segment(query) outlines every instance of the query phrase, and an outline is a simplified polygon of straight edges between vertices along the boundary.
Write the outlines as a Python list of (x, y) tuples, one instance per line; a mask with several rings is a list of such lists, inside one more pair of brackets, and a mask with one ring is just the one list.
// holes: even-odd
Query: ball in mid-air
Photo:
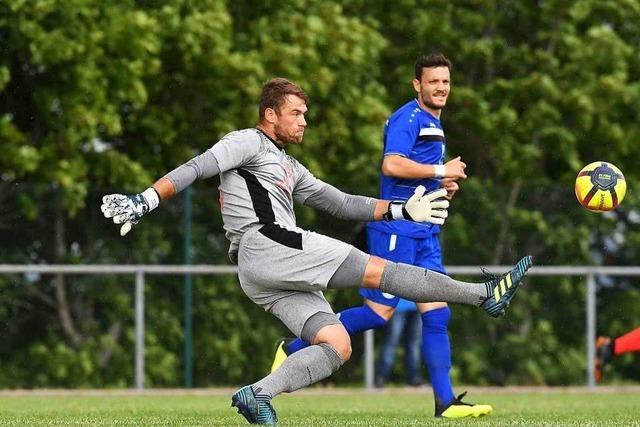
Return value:
[(626, 193), (626, 181), (621, 171), (614, 165), (608, 162), (602, 161), (598, 161), (589, 164), (580, 170), (576, 178), (575, 185), (575, 193), (578, 200), (582, 206), (591, 211), (596, 212), (601, 212), (613, 210), (622, 202)]

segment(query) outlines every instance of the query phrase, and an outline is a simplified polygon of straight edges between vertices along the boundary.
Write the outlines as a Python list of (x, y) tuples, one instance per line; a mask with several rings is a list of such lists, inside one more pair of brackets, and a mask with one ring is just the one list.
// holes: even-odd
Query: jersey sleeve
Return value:
[(327, 212), (335, 217), (349, 220), (364, 221), (373, 221), (374, 217), (377, 199), (364, 196), (354, 195), (347, 194), (328, 184), (316, 178), (303, 166), (296, 162), (294, 167), (299, 174), (293, 190), (293, 197), (296, 202)]
[(388, 124), (385, 140), (385, 146), (383, 156), (396, 155), (409, 158), (417, 138), (419, 130), (418, 120), (410, 120), (409, 117), (399, 117)]
[(323, 189), (327, 184), (317, 178), (304, 166), (292, 157), (292, 164), (295, 176), (295, 180), (293, 190), (293, 197), (295, 202), (302, 204), (312, 195)]
[(260, 152), (262, 145), (261, 138), (257, 133), (250, 130), (243, 130), (229, 133), (209, 149), (217, 161), (221, 173), (230, 170), (238, 168), (248, 163)]

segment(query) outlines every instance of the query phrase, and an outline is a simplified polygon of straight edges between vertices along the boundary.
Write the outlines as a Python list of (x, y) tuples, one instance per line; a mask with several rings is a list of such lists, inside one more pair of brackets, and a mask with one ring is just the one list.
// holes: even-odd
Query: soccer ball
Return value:
[(603, 161), (598, 161), (589, 164), (580, 170), (576, 178), (575, 185), (575, 193), (577, 198), (581, 205), (590, 211), (595, 212), (601, 212), (613, 210), (622, 202), (626, 193), (626, 181), (621, 171), (617, 167), (610, 163)]

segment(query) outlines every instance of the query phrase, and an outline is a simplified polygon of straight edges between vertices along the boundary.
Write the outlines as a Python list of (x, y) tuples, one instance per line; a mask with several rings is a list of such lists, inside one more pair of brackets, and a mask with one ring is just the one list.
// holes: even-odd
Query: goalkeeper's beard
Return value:
[(303, 137), (303, 131), (298, 134), (286, 134), (282, 128), (277, 123), (274, 127), (274, 133), (276, 140), (284, 145), (289, 144), (301, 144)]

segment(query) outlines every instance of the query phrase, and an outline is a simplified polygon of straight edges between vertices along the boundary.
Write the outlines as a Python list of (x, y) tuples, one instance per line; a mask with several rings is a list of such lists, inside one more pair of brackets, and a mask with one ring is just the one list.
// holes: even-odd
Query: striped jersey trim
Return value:
[(258, 180), (257, 177), (247, 170), (238, 168), (237, 170), (238, 174), (244, 178), (252, 201), (253, 207), (259, 222), (263, 224), (275, 223), (275, 216), (268, 192), (261, 184)]
[(258, 218), (258, 222), (265, 225), (258, 230), (261, 234), (274, 241), (285, 246), (302, 250), (302, 235), (296, 232), (287, 230), (279, 225), (275, 224), (276, 219), (268, 192), (261, 184), (255, 175), (244, 169), (238, 168), (238, 173), (245, 179), (252, 202), (254, 210)]
[(421, 128), (419, 134), (419, 136), (440, 136), (444, 138), (444, 134), (443, 130), (438, 128), (432, 127), (429, 127), (425, 128)]

